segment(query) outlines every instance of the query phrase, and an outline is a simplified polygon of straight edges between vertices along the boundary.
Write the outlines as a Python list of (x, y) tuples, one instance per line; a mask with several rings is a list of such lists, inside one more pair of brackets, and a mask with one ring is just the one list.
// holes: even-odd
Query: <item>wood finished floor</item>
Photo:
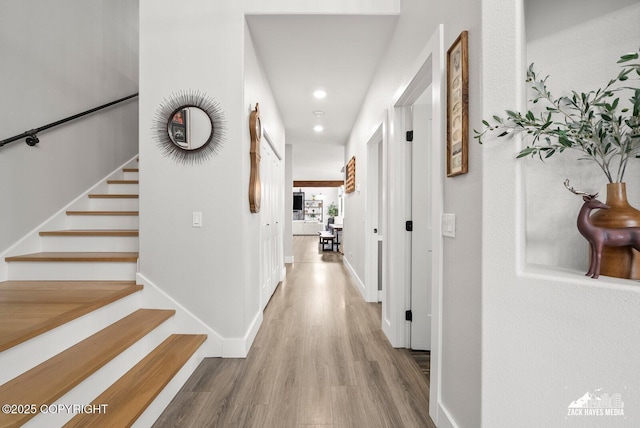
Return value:
[(331, 252), (318, 253), (317, 237), (294, 237), (294, 264), (288, 267), (285, 281), (278, 287), (265, 311), (263, 324), (246, 359), (206, 358), (157, 421), (154, 427), (293, 427), (297, 428), (324, 427), (367, 427), (435, 427), (428, 414), (429, 382), (408, 350), (392, 348), (381, 330), (380, 305), (365, 302), (353, 284), (339, 254)]

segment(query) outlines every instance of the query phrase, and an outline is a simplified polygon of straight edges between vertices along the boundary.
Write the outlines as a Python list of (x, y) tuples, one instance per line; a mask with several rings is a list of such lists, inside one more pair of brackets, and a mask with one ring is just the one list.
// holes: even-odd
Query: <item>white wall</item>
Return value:
[[(552, 2), (526, 1), (527, 63), (534, 63), (541, 76), (550, 76), (547, 82), (550, 91), (557, 96), (566, 95), (573, 89), (583, 93), (601, 88), (620, 72), (620, 65), (616, 63), (622, 54), (637, 50), (640, 45), (640, 1), (618, 0), (604, 3), (576, 1)], [(576, 229), (576, 218), (583, 201), (566, 190), (562, 184), (567, 177), (575, 188), (593, 193), (599, 192), (601, 200), (605, 201), (607, 179), (595, 163), (577, 160), (579, 154), (567, 152), (561, 156), (554, 156), (543, 163), (532, 159), (525, 163), (527, 206), (527, 262), (566, 268), (587, 272), (588, 268), (588, 244)], [(640, 181), (640, 160), (632, 158), (625, 174), (628, 197), (631, 204), (640, 209), (640, 186), (634, 185)], [(571, 16), (571, 23), (558, 26), (549, 21), (548, 16)], [(622, 95), (621, 103), (629, 105), (627, 95)]]
[[(502, 141), (489, 141), (482, 146), (483, 180), (482, 236), (482, 427), (596, 427), (639, 426), (640, 372), (637, 368), (637, 357), (640, 353), (640, 331), (637, 327), (640, 292), (635, 282), (603, 278), (596, 280), (585, 278), (582, 273), (535, 268), (525, 263), (526, 200), (529, 196), (524, 179), (532, 167), (514, 159), (515, 147)], [(482, 113), (486, 118), (507, 108), (524, 107), (526, 100), (524, 80), (528, 58), (525, 48), (523, 6), (521, 1), (482, 0)], [(600, 393), (620, 393), (625, 404), (625, 419), (613, 417), (567, 417), (567, 405), (588, 392), (595, 393), (600, 388)], [(616, 30), (598, 28), (598, 34), (609, 45), (625, 30), (616, 23)], [(591, 74), (576, 66), (572, 73), (579, 81)], [(575, 42), (567, 41), (553, 46), (559, 50)], [(572, 13), (586, 4), (576, 1), (571, 9)], [(573, 27), (589, 26), (589, 22), (572, 22)], [(577, 57), (589, 52), (576, 46)], [(607, 55), (617, 56), (618, 52), (610, 46)], [(637, 41), (637, 32), (627, 36)], [(554, 14), (549, 11), (543, 19)]]
[[(223, 355), (240, 355), (246, 351), (261, 319), (256, 312), (259, 290), (258, 277), (259, 216), (250, 214), (248, 200), (249, 160), (249, 140), (248, 121), (251, 103), (260, 102), (263, 123), (282, 154), (285, 144), (276, 106), (257, 70), (250, 71), (252, 57), (249, 50), (245, 56), (245, 13), (381, 13), (397, 10), (400, 2), (355, 0), (328, 3), (277, 1), (212, 2), (204, 0), (187, 0), (176, 9), (175, 2), (142, 0), (140, 8), (140, 117), (141, 165), (140, 270), (142, 275), (168, 293), (224, 338)], [(186, 166), (163, 157), (152, 141), (150, 126), (158, 104), (173, 92), (186, 89), (201, 90), (219, 102), (227, 121), (226, 142), (217, 156), (203, 164)], [(191, 228), (192, 211), (203, 212), (203, 228)]]
[[(451, 420), (460, 427), (476, 427), (480, 418), (480, 363), (478, 357), (481, 349), (480, 330), (481, 224), (482, 170), (480, 149), (472, 144), (469, 153), (469, 174), (445, 180), (444, 211), (457, 214), (457, 237), (444, 241), (444, 272), (442, 322), (442, 370), (440, 406), (448, 411)], [(479, 120), (480, 66), (480, 3), (469, 0), (462, 0), (446, 2), (408, 0), (402, 2), (402, 12), (388, 52), (382, 60), (348, 143), (345, 161), (355, 154), (357, 161), (356, 182), (360, 185), (361, 193), (355, 192), (346, 196), (344, 250), (350, 264), (360, 277), (364, 279), (364, 230), (366, 179), (366, 144), (388, 109), (392, 110), (395, 92), (409, 83), (407, 71), (413, 69), (420, 54), (440, 23), (444, 23), (444, 44), (446, 50), (463, 30), (469, 30), (470, 108), (470, 123)], [(403, 240), (404, 221), (399, 224), (390, 224), (384, 239)], [(389, 175), (389, 185), (394, 186), (402, 177)], [(400, 124), (389, 123), (390, 132), (400, 132)], [(398, 175), (403, 171), (400, 164), (395, 164)]]
[[(2, 58), (2, 77), (0, 87), (1, 140), (138, 92), (138, 2), (98, 0), (90, 2), (33, 0), (29, 2), (11, 1), (3, 2), (0, 20), (0, 54)], [(137, 101), (133, 100), (121, 105), (41, 133), (39, 146), (30, 148), (22, 140), (0, 148), (0, 196), (4, 202), (0, 215), (0, 253), (127, 160), (137, 153), (137, 134), (138, 130)]]
[[(250, 113), (250, 109), (254, 107), (256, 102), (260, 104), (261, 120), (265, 135), (268, 133), (269, 138), (274, 147), (274, 154), (284, 160), (286, 155), (284, 125), (260, 60), (257, 56), (249, 29), (245, 21), (244, 26), (244, 44), (245, 48), (244, 63), (244, 102), (246, 111)], [(280, 213), (276, 216), (278, 224), (284, 224), (284, 211), (281, 206), (277, 211), (266, 205), (276, 200), (283, 201), (285, 195), (284, 190), (284, 171), (280, 172), (272, 171), (272, 179), (275, 183), (270, 189), (281, 194), (280, 198), (264, 199), (261, 204), (261, 213), (245, 217), (245, 223), (246, 231), (255, 232), (242, 234), (245, 240), (244, 262), (242, 266), (261, 266), (260, 245), (256, 245), (255, 233), (260, 233), (260, 229), (251, 229), (260, 225), (260, 221), (252, 217), (261, 217), (264, 213), (275, 212)], [(260, 295), (257, 286), (261, 280), (259, 273), (260, 269), (248, 269), (243, 269), (245, 276), (245, 329), (252, 328), (251, 324), (260, 311)], [(249, 143), (250, 137), (247, 116), (243, 139)], [(261, 142), (261, 152), (268, 150), (266, 137)], [(246, 160), (249, 161), (249, 144), (245, 148)], [(248, 193), (248, 185), (249, 169), (245, 174), (247, 182), (245, 188)], [(286, 164), (282, 161), (278, 163), (280, 169), (284, 170)], [(253, 326), (256, 333), (258, 326)], [(278, 268), (279, 273), (284, 266)]]

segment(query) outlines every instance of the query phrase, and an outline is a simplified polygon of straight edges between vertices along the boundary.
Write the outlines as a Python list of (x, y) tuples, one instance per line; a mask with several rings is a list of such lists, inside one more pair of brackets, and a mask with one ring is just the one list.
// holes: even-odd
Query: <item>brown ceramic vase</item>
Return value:
[[(590, 217), (593, 225), (601, 227), (613, 228), (636, 227), (640, 227), (640, 211), (632, 207), (627, 201), (626, 188), (626, 183), (609, 183), (607, 186), (607, 193), (606, 204), (611, 208), (597, 210)], [(613, 277), (632, 279), (640, 279), (640, 252), (634, 250), (631, 246), (617, 247), (609, 247), (605, 246), (602, 253), (602, 257), (600, 274)]]

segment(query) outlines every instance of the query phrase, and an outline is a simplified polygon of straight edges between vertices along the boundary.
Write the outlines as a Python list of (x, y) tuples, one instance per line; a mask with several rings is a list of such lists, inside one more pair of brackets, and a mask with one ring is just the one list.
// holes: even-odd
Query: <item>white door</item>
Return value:
[(271, 264), (271, 269), (269, 291), (269, 298), (271, 297), (280, 279), (281, 274), (280, 269), (281, 264), (279, 255), (282, 254), (282, 246), (280, 237), (281, 223), (279, 214), (283, 203), (282, 198), (282, 190), (280, 184), (280, 170), (279, 165), (280, 161), (270, 147), (269, 148), (271, 159), (270, 196), (269, 200), (271, 220), (270, 225), (271, 243), (271, 247), (272, 256), (270, 260)]
[(365, 299), (369, 302), (382, 302), (382, 269), (381, 256), (383, 235), (382, 224), (382, 199), (381, 195), (382, 187), (382, 125), (367, 144), (367, 162), (366, 215), (365, 219), (366, 241), (365, 262), (366, 266), (365, 281)]
[(271, 201), (272, 189), (272, 154), (268, 145), (263, 144), (261, 148), (260, 175), (262, 192), (261, 195), (260, 212), (261, 228), (261, 247), (260, 265), (261, 279), (260, 296), (261, 308), (264, 309), (271, 295), (271, 289), (273, 265), (272, 259), (274, 255), (273, 246), (272, 205)]
[[(431, 186), (431, 172), (429, 167), (431, 159), (431, 109), (429, 105), (421, 104), (414, 104), (413, 109), (413, 142), (409, 143), (411, 147), (411, 219), (413, 223), (413, 230), (411, 234), (411, 308), (412, 316), (410, 340), (410, 349), (421, 350), (431, 350), (431, 312), (432, 243)], [(430, 96), (431, 91), (426, 89)]]

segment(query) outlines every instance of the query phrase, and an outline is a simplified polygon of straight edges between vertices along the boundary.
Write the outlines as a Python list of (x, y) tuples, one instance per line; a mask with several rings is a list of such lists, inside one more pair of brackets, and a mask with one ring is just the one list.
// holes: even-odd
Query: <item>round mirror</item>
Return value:
[(184, 90), (173, 94), (170, 98), (165, 98), (159, 106), (153, 119), (154, 138), (163, 154), (174, 159), (179, 162), (188, 164), (199, 163), (214, 156), (220, 149), (224, 140), (224, 133), (226, 129), (226, 121), (222, 110), (216, 101), (200, 91)]
[(169, 119), (167, 131), (172, 142), (179, 147), (185, 150), (196, 150), (202, 147), (210, 141), (213, 135), (213, 124), (206, 112), (198, 107), (192, 106), (187, 106), (181, 108), (173, 113)]

